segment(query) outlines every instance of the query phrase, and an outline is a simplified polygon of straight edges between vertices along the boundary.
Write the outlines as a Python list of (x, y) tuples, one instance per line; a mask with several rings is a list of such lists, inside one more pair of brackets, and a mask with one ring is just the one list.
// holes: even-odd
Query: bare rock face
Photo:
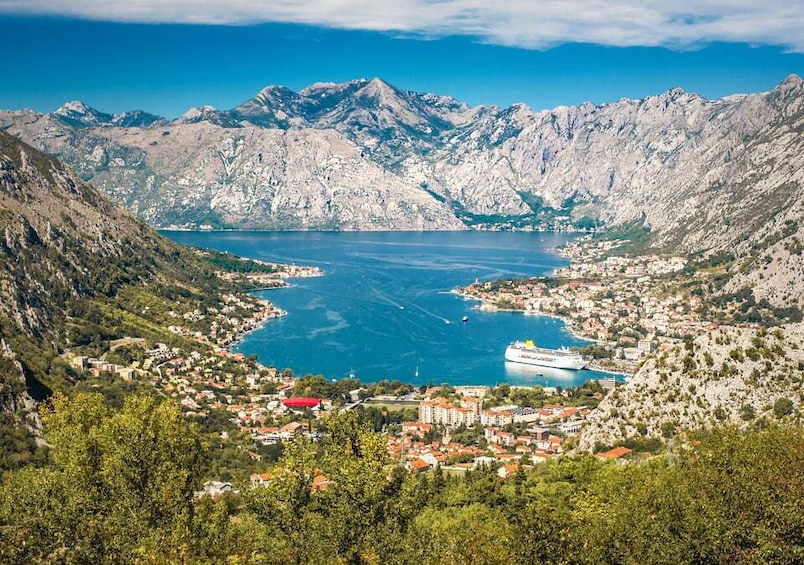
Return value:
[(115, 277), (137, 280), (154, 276), (153, 263), (144, 257), (144, 250), (153, 251), (163, 245), (160, 237), (77, 177), (73, 171), (4, 132), (0, 132), (0, 269), (0, 321), (13, 324), (28, 335), (52, 339), (52, 318), (65, 315), (67, 304), (75, 298), (105, 291)]
[(800, 409), (802, 400), (800, 394), (804, 378), (804, 351), (799, 347), (804, 341), (804, 324), (791, 324), (767, 331), (750, 328), (723, 327), (701, 336), (686, 344), (680, 344), (648, 359), (631, 381), (611, 393), (591, 414), (581, 434), (579, 449), (590, 452), (597, 446), (607, 446), (628, 438), (659, 437), (671, 438), (676, 432), (706, 428), (718, 423), (734, 423), (752, 426), (757, 418), (775, 419), (774, 406), (780, 398), (788, 399)]
[(795, 305), (804, 293), (794, 283), (804, 270), (800, 246), (804, 165), (804, 86), (794, 74), (770, 92), (707, 100), (676, 88), (656, 96), (601, 105), (585, 104), (536, 112), (521, 103), (505, 109), (488, 106), (471, 108), (451, 98), (400, 90), (379, 79), (314, 84), (297, 93), (283, 87), (269, 87), (233, 110), (196, 107), (172, 122), (137, 111), (111, 116), (74, 101), (48, 115), (28, 111), (0, 112), (0, 126), (36, 147), (61, 158), (128, 209), (157, 226), (199, 226), (283, 229), (463, 229), (466, 214), (497, 218), (527, 217), (545, 206), (576, 219), (589, 215), (610, 225), (629, 224), (651, 229), (653, 247), (691, 253), (712, 253), (726, 250), (764, 264), (735, 264), (730, 290), (753, 286), (758, 296), (778, 305)]

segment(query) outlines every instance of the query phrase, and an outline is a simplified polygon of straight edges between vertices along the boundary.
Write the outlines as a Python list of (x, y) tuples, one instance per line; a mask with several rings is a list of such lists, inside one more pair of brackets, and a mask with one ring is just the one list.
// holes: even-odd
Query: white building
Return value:
[(419, 408), (419, 420), (424, 423), (431, 424), (442, 424), (449, 427), (455, 427), (463, 425), (468, 426), (473, 426), (476, 422), (480, 420), (480, 416), (482, 401), (474, 397), (464, 397), (457, 406), (447, 399), (443, 398), (421, 402)]

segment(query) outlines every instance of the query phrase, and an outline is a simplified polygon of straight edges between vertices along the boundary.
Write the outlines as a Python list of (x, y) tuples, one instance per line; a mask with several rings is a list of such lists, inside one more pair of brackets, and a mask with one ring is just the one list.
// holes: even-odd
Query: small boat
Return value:
[(467, 323), (469, 319), (468, 316), (465, 315), (464, 317), (463, 315), (462, 322)]

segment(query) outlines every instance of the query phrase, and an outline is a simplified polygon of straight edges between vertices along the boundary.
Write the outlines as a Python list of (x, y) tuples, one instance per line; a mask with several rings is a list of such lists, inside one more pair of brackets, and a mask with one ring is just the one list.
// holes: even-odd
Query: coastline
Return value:
[(264, 306), (260, 311), (262, 314), (254, 324), (249, 324), (246, 328), (238, 330), (231, 339), (221, 346), (233, 353), (232, 349), (241, 343), (247, 335), (262, 328), (268, 321), (286, 316), (288, 312), (275, 306), (269, 301), (260, 299), (260, 303)]
[(574, 321), (570, 319), (557, 314), (539, 311), (516, 308), (501, 308), (493, 304), (482, 298), (463, 292), (460, 287), (452, 290), (451, 292), (468, 300), (480, 302), (480, 304), (472, 307), (473, 310), (488, 312), (502, 312), (532, 316), (537, 316), (551, 318), (562, 321), (567, 330), (573, 337), (599, 345), (605, 344), (607, 342), (595, 338), (586, 336), (578, 332), (574, 326)]
[(277, 272), (268, 274), (260, 273), (256, 274), (240, 273), (244, 278), (253, 281), (277, 283), (268, 286), (249, 288), (244, 292), (256, 298), (261, 307), (255, 316), (251, 318), (252, 323), (244, 324), (244, 327), (235, 332), (232, 338), (220, 346), (230, 350), (240, 344), (247, 335), (262, 328), (268, 321), (289, 315), (287, 311), (278, 307), (266, 299), (257, 297), (251, 293), (287, 288), (293, 286), (286, 281), (291, 278), (308, 278), (324, 276), (324, 271), (318, 267), (312, 266), (303, 266), (292, 264), (270, 263), (259, 260), (244, 258), (258, 264), (269, 265), (277, 269)]
[[(473, 310), (494, 313), (509, 313), (530, 316), (530, 315), (551, 318), (561, 321), (564, 325), (564, 329), (573, 337), (577, 339), (589, 342), (596, 345), (605, 345), (607, 342), (591, 337), (586, 336), (576, 330), (574, 321), (558, 314), (518, 308), (501, 308), (485, 299), (466, 292), (460, 287), (451, 290), (451, 292), (467, 300), (472, 300), (481, 303), (472, 307)], [(635, 374), (636, 370), (614, 370), (602, 367), (597, 361), (597, 359), (593, 359), (586, 367), (586, 369), (615, 376), (619, 376), (625, 378), (630, 378)]]
[[(231, 351), (245, 353), (257, 353), (262, 356), (261, 352), (270, 350), (267, 342), (263, 343), (262, 336), (270, 334), (276, 339), (283, 339), (289, 330), (296, 331), (296, 326), (303, 325), (308, 327), (308, 334), (311, 329), (322, 328), (327, 329), (331, 328), (323, 318), (319, 323), (318, 318), (313, 316), (308, 320), (307, 315), (296, 317), (296, 310), (305, 306), (304, 298), (301, 303), (297, 301), (298, 294), (295, 290), (290, 301), (285, 304), (285, 296), (275, 297), (265, 293), (263, 289), (270, 290), (277, 288), (284, 288), (288, 286), (306, 289), (308, 286), (318, 288), (325, 282), (321, 281), (310, 282), (304, 281), (293, 281), (289, 279), (294, 275), (303, 276), (321, 276), (323, 273), (316, 269), (300, 269), (298, 264), (316, 264), (326, 269), (329, 263), (327, 259), (326, 250), (314, 254), (294, 253), (282, 254), (278, 251), (284, 251), (285, 244), (281, 242), (277, 244), (275, 240), (271, 239), (274, 244), (278, 246), (277, 254), (271, 256), (271, 261), (277, 261), (283, 263), (298, 263), (293, 272), (282, 273), (282, 286), (278, 276), (271, 285), (260, 284), (256, 282), (239, 285), (243, 294), (251, 294), (252, 298), (248, 301), (252, 306), (249, 313), (241, 317), (240, 323), (234, 327), (230, 326), (231, 330), (235, 330), (238, 325), (240, 330), (235, 336), (233, 331), (227, 332), (229, 338), (225, 344)], [(442, 369), (439, 362), (429, 367), (425, 358), (418, 359), (425, 369), (428, 375), (432, 374), (432, 381), (448, 381), (453, 384), (478, 383), (495, 384), (492, 382), (486, 383), (487, 379), (481, 375), (475, 376), (472, 372), (472, 377), (469, 381), (469, 375), (465, 375), (464, 368), (454, 370), (450, 365), (448, 369)], [(537, 321), (537, 319), (532, 320), (540, 327), (544, 326), (544, 330), (549, 333), (551, 341), (568, 343), (568, 341), (575, 345), (581, 346), (590, 342), (584, 337), (576, 335), (575, 328), (565, 325), (567, 321), (555, 316), (556, 320), (561, 320), (561, 324), (553, 323), (547, 320)], [(386, 379), (399, 378), (407, 382), (412, 380), (412, 370), (407, 372), (403, 366), (400, 373), (395, 370), (397, 365), (403, 365), (404, 361), (401, 353), (398, 358), (387, 364), (394, 369), (388, 369), (370, 370), (366, 367), (358, 367), (362, 378), (368, 377), (367, 381), (375, 381), (379, 379)], [(532, 383), (515, 375), (508, 377), (503, 371), (503, 366), (497, 351), (495, 350), (489, 352), (483, 360), (482, 365), (485, 371), (494, 374), (493, 382), (509, 381), (524, 385), (531, 385)], [(434, 312), (423, 312), (426, 320), (437, 317), (441, 320), (441, 315), (449, 317), (452, 321), (454, 315), (459, 316), (453, 319), (459, 319), (463, 315), (454, 313), (462, 311), (467, 314), (470, 308), (476, 304), (462, 304), (463, 300), (453, 302), (453, 305), (445, 306), (446, 310), (443, 313), (434, 306), (427, 307)], [(447, 293), (453, 293), (452, 289), (457, 283), (473, 281), (475, 274), (481, 274), (488, 269), (485, 259), (470, 254), (471, 259), (477, 266), (477, 273), (473, 272), (470, 280), (461, 280), (460, 271), (456, 269), (457, 278), (452, 276), (443, 278), (445, 282), (452, 279), (453, 283), (445, 288), (436, 289), (438, 294)], [(538, 239), (540, 252), (553, 257), (549, 259), (551, 267), (548, 271), (552, 271), (556, 264), (563, 264), (564, 262), (556, 257), (557, 244), (564, 240), (559, 238), (555, 239), (549, 238), (545, 239)], [(283, 366), (304, 368), (306, 363), (303, 351), (300, 357), (294, 353), (296, 357), (286, 360), (286, 356), (270, 354), (263, 361), (268, 364), (277, 363)], [(505, 327), (513, 324), (522, 330), (514, 331), (514, 335), (523, 335), (527, 333), (529, 328), (535, 327), (527, 319), (519, 318), (509, 322), (502, 319), (491, 323), (495, 326)], [(274, 300), (284, 305), (284, 309), (289, 312), (275, 312), (271, 307), (264, 304), (258, 305), (254, 297), (264, 299), (273, 303)], [(255, 254), (259, 257), (263, 252), (257, 250), (261, 247), (246, 247), (241, 245), (232, 250), (240, 251), (241, 256), (247, 257), (251, 254)], [(267, 321), (271, 318), (288, 315), (294, 313), (292, 321), (285, 320), (273, 325), (268, 325)], [(338, 370), (338, 361), (326, 357), (324, 363), (328, 363), (336, 368), (332, 374), (333, 377), (343, 376), (344, 372)], [(386, 243), (386, 239), (378, 240), (367, 238), (366, 245), (371, 249)], [(529, 245), (532, 240), (528, 239), (514, 239), (514, 247), (520, 245), (524, 247)], [(337, 281), (339, 285), (347, 279), (343, 275), (345, 271), (338, 270), (333, 281)], [(310, 244), (305, 238), (294, 245), (306, 251)], [(603, 378), (602, 374), (592, 375), (582, 372), (577, 379), (588, 378)], [(256, 268), (233, 263), (238, 269), (256, 271)], [(328, 367), (320, 368), (316, 367), (308, 370), (327, 374)], [(404, 242), (413, 241), (418, 242), (420, 237), (406, 237), (399, 240)], [(399, 313), (405, 320), (414, 314), (418, 315), (418, 311), (411, 310), (409, 315), (405, 318), (406, 312)], [(448, 327), (444, 333), (451, 333), (453, 339), (455, 331), (467, 331), (465, 330), (452, 330)], [(466, 246), (461, 245), (457, 256), (462, 257)], [(250, 333), (259, 329), (263, 330), (254, 336), (249, 336)], [(438, 328), (432, 328), (440, 338), (440, 323)], [(409, 251), (406, 246), (403, 250), (409, 254), (413, 254), (417, 250)], [(570, 333), (563, 334), (565, 326), (570, 329)], [(418, 286), (415, 281), (411, 281), (413, 288)], [(255, 238), (253, 242), (261, 242), (260, 238)], [(483, 349), (491, 349), (488, 345), (483, 345)], [(506, 243), (505, 248), (510, 250), (511, 246)], [(367, 311), (366, 307), (362, 306), (360, 311)], [(453, 239), (447, 239), (447, 243), (452, 243)], [(453, 240), (462, 243), (464, 239)], [(389, 251), (385, 248), (380, 248), (380, 251)], [(387, 241), (397, 241), (390, 237)], [(432, 240), (441, 242), (443, 238)], [(384, 288), (381, 292), (391, 292)], [(362, 356), (358, 361), (358, 366), (362, 361)], [(383, 304), (388, 300), (382, 298)], [(419, 346), (413, 345), (410, 350), (414, 348)], [(196, 240), (190, 240), (191, 245)], [(489, 240), (493, 243), (498, 240)], [(291, 260), (282, 260), (286, 257)], [(344, 288), (351, 289), (350, 285)], [(475, 239), (469, 239), (470, 243)], [(390, 250), (395, 254), (396, 250)], [(428, 262), (427, 268), (431, 267)], [(222, 331), (218, 330), (219, 336)], [(374, 309), (372, 305), (369, 310)], [(200, 240), (202, 244), (205, 240)], [(441, 255), (445, 255), (442, 250)], [(578, 340), (573, 338), (578, 336)], [(330, 357), (335, 358), (334, 354)], [(449, 256), (452, 257), (452, 251)], [(568, 340), (570, 336), (574, 337)], [(425, 323), (426, 327), (430, 326)], [(537, 313), (541, 315), (547, 314)]]

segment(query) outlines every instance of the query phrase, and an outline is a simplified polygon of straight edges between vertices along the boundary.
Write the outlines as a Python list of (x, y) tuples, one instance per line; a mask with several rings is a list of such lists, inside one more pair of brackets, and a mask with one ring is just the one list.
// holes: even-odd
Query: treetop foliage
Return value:
[(319, 445), (303, 439), (287, 445), (266, 486), (242, 489), (239, 495), (193, 497), (203, 470), (205, 452), (197, 430), (183, 420), (175, 405), (148, 397), (129, 397), (120, 409), (111, 408), (97, 395), (81, 394), (68, 398), (57, 396), (44, 417), (46, 436), (52, 447), (49, 465), (6, 472), (0, 485), (0, 561), (7, 563), (408, 563), (546, 563), (555, 564), (800, 563), (804, 558), (804, 520), (799, 509), (804, 486), (804, 432), (796, 426), (774, 426), (745, 433), (733, 428), (718, 429), (643, 463), (621, 466), (589, 456), (559, 459), (515, 472), (503, 481), (495, 468), (482, 467), (457, 477), (438, 469), (422, 474), (409, 472), (386, 456), (385, 439), (354, 411), (335, 414), (327, 423), (328, 434)]

